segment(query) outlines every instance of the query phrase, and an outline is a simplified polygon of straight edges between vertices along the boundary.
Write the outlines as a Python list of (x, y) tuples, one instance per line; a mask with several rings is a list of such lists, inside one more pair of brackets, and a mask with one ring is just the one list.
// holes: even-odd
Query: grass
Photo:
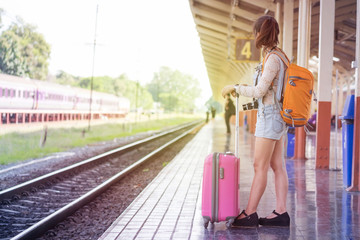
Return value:
[(192, 121), (199, 118), (195, 118), (178, 117), (176, 118), (162, 119), (136, 123), (118, 124), (108, 124), (92, 126), (91, 130), (83, 135), (84, 128), (68, 128), (48, 129), (47, 134), (46, 144), (41, 148), (41, 144), (43, 137), (43, 131), (38, 131), (30, 133), (13, 133), (0, 136), (0, 163), (1, 165), (24, 160), (43, 157), (52, 153), (66, 151), (75, 147), (84, 146), (98, 142), (111, 140), (137, 134), (143, 132), (160, 130), (172, 126)]

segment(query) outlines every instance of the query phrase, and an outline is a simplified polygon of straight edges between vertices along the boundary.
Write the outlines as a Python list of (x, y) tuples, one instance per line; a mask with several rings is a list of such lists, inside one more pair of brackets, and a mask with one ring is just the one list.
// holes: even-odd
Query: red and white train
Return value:
[[(86, 89), (71, 87), (54, 83), (13, 76), (0, 73), (0, 109), (1, 119), (0, 124), (19, 123), (50, 121), (58, 121), (74, 119), (89, 119), (90, 113), (90, 91)], [(110, 94), (93, 91), (92, 95), (91, 116), (92, 119), (101, 118), (125, 117), (130, 109), (130, 103), (127, 98), (119, 97)]]

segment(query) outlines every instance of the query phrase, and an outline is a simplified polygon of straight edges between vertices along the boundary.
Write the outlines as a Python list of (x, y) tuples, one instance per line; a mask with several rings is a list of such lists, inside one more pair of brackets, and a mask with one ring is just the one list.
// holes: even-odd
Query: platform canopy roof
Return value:
[[(236, 40), (240, 38), (252, 38), (252, 27), (255, 20), (260, 16), (266, 14), (274, 16), (277, 8), (282, 5), (284, 0), (189, 0), (192, 13), (200, 39), (203, 56), (214, 98), (218, 101), (222, 99), (220, 92), (223, 86), (228, 84), (243, 83), (252, 84), (252, 76), (257, 63), (253, 62), (244, 62), (236, 60)], [(338, 69), (342, 79), (353, 81), (354, 70), (351, 67), (351, 62), (355, 60), (356, 30), (356, 0), (336, 0), (335, 13), (334, 56), (340, 61), (334, 61), (334, 69)], [(311, 35), (309, 64), (309, 68), (317, 79), (318, 60), (320, 0), (313, 0), (311, 3)], [(296, 62), (297, 48), (297, 33), (298, 23), (299, 1), (294, 0), (293, 39), (293, 55)]]

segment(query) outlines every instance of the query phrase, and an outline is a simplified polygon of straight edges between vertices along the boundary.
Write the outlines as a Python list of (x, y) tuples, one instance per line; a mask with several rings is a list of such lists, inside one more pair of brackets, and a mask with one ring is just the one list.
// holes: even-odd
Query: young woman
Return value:
[(230, 119), (232, 115), (235, 115), (235, 106), (230, 96), (230, 94), (227, 94), (225, 104), (225, 121), (227, 129), (227, 134), (229, 134), (231, 133), (230, 126)]
[[(278, 86), (279, 76), (282, 76), (281, 69), (284, 71), (286, 66), (276, 54), (269, 54), (273, 51), (282, 51), (277, 47), (278, 41), (279, 27), (277, 21), (271, 16), (265, 15), (256, 20), (253, 29), (257, 48), (262, 49), (264, 58), (266, 59), (261, 76), (258, 78), (256, 86), (239, 85), (237, 88), (237, 93), (244, 96), (258, 98), (259, 104), (255, 134), (254, 167), (255, 174), (253, 180), (251, 188), (250, 195), (246, 209), (242, 211), (233, 224), (234, 226), (255, 227), (259, 225), (282, 226), (289, 226), (290, 222), (290, 218), (286, 210), (286, 203), (288, 188), (288, 179), (283, 152), (284, 149), (283, 136), (286, 131), (286, 127), (275, 99), (275, 94)], [(275, 178), (276, 204), (276, 208), (269, 216), (259, 219), (256, 211), (260, 200), (265, 190), (267, 183), (267, 173), (270, 166), (274, 172)], [(228, 85), (223, 88), (222, 92), (223, 98), (229, 93), (235, 95), (235, 85)]]

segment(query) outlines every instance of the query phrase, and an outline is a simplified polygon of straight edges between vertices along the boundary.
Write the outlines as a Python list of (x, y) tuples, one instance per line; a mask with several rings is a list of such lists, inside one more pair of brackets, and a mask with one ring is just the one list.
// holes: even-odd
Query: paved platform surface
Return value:
[[(227, 239), (360, 239), (360, 193), (347, 193), (342, 186), (342, 171), (315, 170), (314, 151), (314, 137), (307, 138), (307, 154), (308, 160), (292, 160), (288, 159), (286, 164), (289, 177), (289, 190), (287, 200), (288, 211), (291, 218), (291, 224), (289, 228), (277, 228), (261, 227), (249, 229), (226, 228), (225, 223), (215, 223), (204, 230), (201, 212), (201, 185), (204, 159), (210, 153), (215, 152), (234, 151), (234, 135), (225, 135), (225, 125), (222, 118), (211, 120), (161, 172), (119, 217), (99, 239)], [(253, 175), (252, 159), (254, 150), (254, 137), (241, 128), (240, 133), (240, 192), (240, 209), (246, 208)], [(275, 194), (273, 174), (270, 169), (268, 176), (268, 185), (258, 207), (258, 215), (263, 217), (271, 213), (275, 206)], [(339, 167), (342, 162), (338, 162)]]

